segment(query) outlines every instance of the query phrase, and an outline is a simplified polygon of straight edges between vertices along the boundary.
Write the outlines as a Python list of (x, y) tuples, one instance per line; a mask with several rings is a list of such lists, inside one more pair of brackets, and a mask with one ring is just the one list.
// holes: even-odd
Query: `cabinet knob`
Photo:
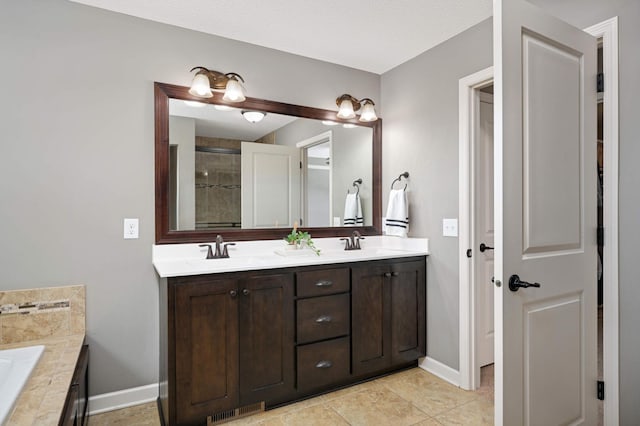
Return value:
[(320, 324), (323, 323), (328, 323), (332, 321), (332, 317), (327, 315), (325, 315), (318, 317), (315, 321), (315, 322)]
[(391, 277), (392, 274), (390, 272), (386, 272), (385, 274), (384, 272), (384, 277), (388, 278)]
[(326, 369), (332, 367), (332, 362), (327, 360), (324, 360), (320, 361), (316, 364), (316, 368)]
[(245, 296), (248, 296), (250, 294), (250, 290), (245, 288), (245, 289), (242, 290), (242, 294)]
[(397, 272), (393, 272), (392, 271), (391, 276), (396, 277), (400, 274)]
[(232, 298), (235, 298), (237, 295), (237, 291), (235, 290), (231, 290), (230, 289), (229, 294)]
[(315, 285), (318, 287), (328, 287), (333, 285), (332, 281), (328, 280), (320, 280), (322, 281), (318, 281)]

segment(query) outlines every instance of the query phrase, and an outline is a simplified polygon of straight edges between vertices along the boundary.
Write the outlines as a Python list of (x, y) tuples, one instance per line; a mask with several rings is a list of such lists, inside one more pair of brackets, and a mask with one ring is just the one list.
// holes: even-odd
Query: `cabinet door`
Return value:
[(240, 282), (239, 295), (240, 345), (240, 400), (242, 405), (263, 401), (270, 402), (279, 402), (294, 392), (294, 330), (293, 273), (285, 274), (260, 274), (244, 279)]
[(175, 307), (176, 353), (175, 366), (176, 388), (176, 410), (177, 424), (203, 422), (207, 415), (238, 407), (238, 327), (237, 304), (238, 297), (236, 279), (211, 279), (206, 281), (200, 280), (175, 285)]
[(352, 362), (353, 374), (357, 376), (383, 370), (391, 365), (391, 314), (389, 278), (390, 274), (390, 268), (388, 264), (368, 263), (352, 267)]
[(392, 364), (396, 365), (413, 361), (426, 354), (426, 333), (425, 328), (426, 324), (425, 297), (426, 290), (425, 269), (425, 263), (421, 261), (398, 263), (392, 266), (391, 279), (391, 322), (392, 326), (391, 333), (392, 338), (391, 343)]

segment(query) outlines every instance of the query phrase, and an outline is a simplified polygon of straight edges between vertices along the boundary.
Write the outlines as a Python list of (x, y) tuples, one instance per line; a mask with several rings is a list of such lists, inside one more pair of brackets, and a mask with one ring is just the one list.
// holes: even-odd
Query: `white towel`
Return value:
[(363, 226), (364, 221), (363, 218), (361, 204), (359, 196), (357, 193), (347, 193), (345, 201), (344, 216), (344, 226)]
[(406, 192), (404, 189), (392, 190), (390, 191), (385, 221), (385, 234), (403, 237), (407, 237), (409, 226), (408, 204), (407, 199)]

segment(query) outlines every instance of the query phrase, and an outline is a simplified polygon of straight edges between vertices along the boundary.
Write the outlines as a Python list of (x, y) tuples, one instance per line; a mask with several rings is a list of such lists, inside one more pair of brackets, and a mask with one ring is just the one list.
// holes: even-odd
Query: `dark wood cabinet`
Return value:
[(352, 364), (354, 376), (364, 376), (413, 361), (426, 354), (426, 294), (425, 265), (424, 261), (395, 262), (383, 261), (372, 264), (359, 265), (352, 268)]
[(87, 424), (88, 414), (88, 375), (89, 349), (89, 345), (83, 345), (75, 367), (70, 386), (60, 418), (59, 425), (64, 426), (83, 426)]
[(425, 257), (348, 263), (339, 265), (304, 267), (177, 277), (164, 280), (160, 293), (160, 382), (158, 407), (164, 425), (205, 425), (208, 417), (213, 421), (232, 419), (257, 410), (283, 404), (373, 377), (382, 373), (409, 366), (425, 353), (425, 291)]
[(293, 273), (242, 273), (173, 278), (168, 281), (168, 303), (173, 309), (167, 349), (171, 352), (167, 367), (174, 371), (175, 382), (171, 383), (171, 374), (167, 375), (169, 391), (165, 396), (169, 401), (163, 405), (165, 424), (201, 424), (212, 414), (230, 415), (236, 408), (283, 398), (294, 391), (294, 336)]
[(240, 402), (242, 406), (259, 402), (281, 401), (294, 392), (294, 328), (293, 273), (285, 274), (259, 274), (240, 280), (241, 288), (239, 293), (240, 367)]
[(175, 421), (179, 424), (189, 424), (212, 414), (233, 409), (239, 405), (238, 316), (238, 289), (237, 280), (230, 278), (213, 278), (203, 279), (199, 277), (195, 279), (181, 278), (171, 284), (175, 297)]

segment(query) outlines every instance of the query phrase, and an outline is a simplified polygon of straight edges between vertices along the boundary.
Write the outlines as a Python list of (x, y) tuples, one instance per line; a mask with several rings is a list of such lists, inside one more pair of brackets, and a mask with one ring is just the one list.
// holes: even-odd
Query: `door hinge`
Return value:
[(598, 226), (597, 229), (597, 245), (600, 246), (604, 246), (604, 227), (600, 226)]
[(598, 400), (604, 400), (604, 381), (597, 381), (597, 396)]
[(597, 92), (604, 92), (604, 74), (602, 73), (598, 73), (597, 76)]

